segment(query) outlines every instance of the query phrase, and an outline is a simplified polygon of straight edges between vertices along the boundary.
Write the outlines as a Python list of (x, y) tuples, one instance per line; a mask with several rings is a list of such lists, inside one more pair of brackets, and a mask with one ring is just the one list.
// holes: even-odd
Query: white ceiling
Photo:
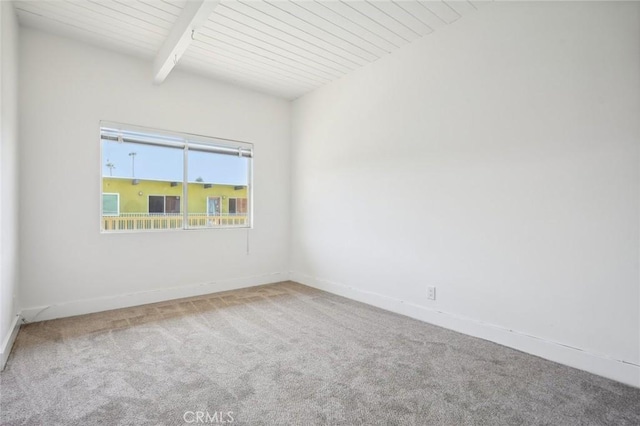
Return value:
[[(430, 34), (481, 7), (488, 0), (374, 1), (288, 1), (222, 0), (204, 24), (196, 29), (176, 68), (189, 70), (289, 99), (294, 99), (377, 59), (420, 37)], [(25, 1), (14, 2), (21, 24), (84, 40), (91, 43), (149, 59), (151, 65), (185, 7), (187, 0), (86, 0)]]

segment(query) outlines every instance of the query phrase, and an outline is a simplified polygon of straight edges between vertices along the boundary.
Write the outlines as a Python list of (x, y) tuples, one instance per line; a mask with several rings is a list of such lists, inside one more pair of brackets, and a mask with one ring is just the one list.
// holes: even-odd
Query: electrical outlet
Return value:
[(428, 299), (433, 300), (437, 299), (436, 298), (436, 287), (432, 286), (429, 286), (427, 289), (427, 295)]

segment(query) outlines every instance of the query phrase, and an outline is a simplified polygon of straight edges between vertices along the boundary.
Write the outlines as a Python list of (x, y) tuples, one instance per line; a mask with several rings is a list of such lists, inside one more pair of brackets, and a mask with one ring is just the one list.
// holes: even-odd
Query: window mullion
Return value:
[(183, 229), (189, 229), (188, 204), (188, 145), (185, 140), (185, 144), (183, 148), (183, 201), (182, 205), (183, 213)]

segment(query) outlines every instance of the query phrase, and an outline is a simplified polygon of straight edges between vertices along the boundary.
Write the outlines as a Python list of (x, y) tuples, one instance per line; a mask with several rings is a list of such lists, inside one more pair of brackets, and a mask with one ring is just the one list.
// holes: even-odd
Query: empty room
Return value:
[(640, 425), (640, 1), (340, 0), (2, 0), (0, 12), (0, 425)]

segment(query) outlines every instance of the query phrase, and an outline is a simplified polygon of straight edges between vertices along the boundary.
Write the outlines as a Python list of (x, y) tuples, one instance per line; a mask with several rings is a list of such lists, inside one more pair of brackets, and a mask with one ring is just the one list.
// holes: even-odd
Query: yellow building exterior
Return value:
[[(138, 179), (137, 184), (133, 184), (134, 180), (129, 178), (103, 177), (102, 190), (104, 194), (119, 194), (119, 213), (149, 213), (149, 196), (173, 196), (182, 198), (182, 182), (170, 182)], [(237, 213), (247, 213), (233, 209), (233, 201), (231, 202), (232, 208), (230, 210), (230, 200), (247, 198), (247, 186), (226, 185), (195, 182), (189, 182), (188, 187), (188, 213), (204, 214), (211, 213), (208, 209), (209, 198), (220, 198), (221, 214)], [(183, 206), (180, 210), (182, 213)]]
[[(102, 182), (103, 199), (102, 214), (102, 230), (169, 229), (177, 229), (182, 228), (184, 206), (182, 182), (175, 182), (114, 177), (103, 177)], [(220, 184), (201, 182), (188, 182), (188, 212), (189, 227), (246, 226), (248, 213), (248, 191), (246, 186)]]

